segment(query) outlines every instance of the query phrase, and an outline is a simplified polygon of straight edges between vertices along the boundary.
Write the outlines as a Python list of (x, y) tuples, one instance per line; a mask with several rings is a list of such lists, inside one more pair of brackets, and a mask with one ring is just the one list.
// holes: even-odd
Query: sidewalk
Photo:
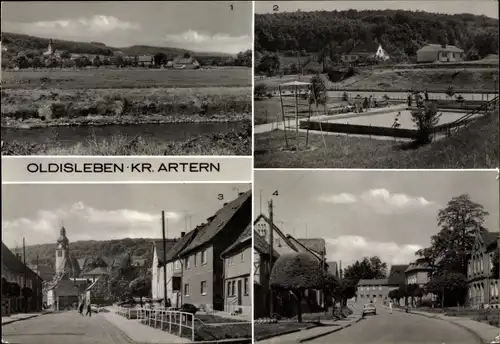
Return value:
[[(410, 308), (410, 314), (414, 314), (427, 317), (432, 318), (443, 320), (454, 324), (470, 332), (480, 339), (484, 343), (491, 343), (496, 336), (500, 334), (500, 328), (495, 327), (485, 323), (480, 322), (464, 317), (459, 317), (447, 316), (442, 314), (438, 314), (420, 311), (412, 310)], [(396, 308), (392, 309), (396, 311), (404, 312), (404, 310)]]
[(306, 329), (284, 335), (271, 338), (257, 342), (260, 344), (267, 344), (290, 343), (301, 343), (313, 340), (330, 334), (351, 326), (357, 323), (362, 319), (360, 314), (354, 313), (346, 318), (341, 320), (333, 321), (321, 321), (324, 326), (318, 326), (310, 329)]
[(166, 344), (189, 343), (191, 342), (184, 338), (179, 337), (170, 333), (141, 324), (138, 320), (130, 319), (130, 320), (123, 317), (112, 312), (108, 312), (104, 313), (99, 313), (98, 316), (102, 316), (107, 321), (113, 325), (124, 335), (136, 344)]
[(5, 325), (13, 323), (19, 321), (26, 320), (32, 318), (37, 317), (41, 315), (52, 313), (52, 311), (42, 311), (44, 312), (36, 313), (20, 313), (14, 314), (10, 316), (3, 316), (2, 319), (2, 326)]

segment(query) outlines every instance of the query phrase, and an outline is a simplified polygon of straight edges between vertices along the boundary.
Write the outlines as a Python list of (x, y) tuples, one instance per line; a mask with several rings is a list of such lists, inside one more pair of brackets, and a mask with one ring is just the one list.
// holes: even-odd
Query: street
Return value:
[(12, 344), (109, 344), (130, 344), (127, 338), (122, 335), (114, 326), (105, 321), (102, 316), (93, 314), (92, 317), (85, 317), (80, 315), (76, 312), (64, 312), (44, 315), (2, 326), (2, 338)]
[[(391, 314), (382, 305), (377, 304), (377, 316), (369, 315), (363, 320), (345, 329), (317, 339), (309, 343), (360, 344), (370, 343), (377, 344), (472, 344), (478, 343), (476, 338), (467, 331), (457, 326), (441, 320), (428, 318), (423, 316), (403, 313), (405, 312), (395, 311)], [(356, 307), (361, 309), (363, 305), (358, 303)]]

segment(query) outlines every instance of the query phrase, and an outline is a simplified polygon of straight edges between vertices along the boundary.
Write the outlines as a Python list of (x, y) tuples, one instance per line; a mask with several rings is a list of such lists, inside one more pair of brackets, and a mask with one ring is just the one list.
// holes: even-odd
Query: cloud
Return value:
[(320, 202), (332, 203), (337, 204), (348, 204), (355, 203), (357, 200), (356, 196), (352, 194), (348, 193), (340, 193), (342, 194), (328, 195), (320, 196), (319, 199)]
[(225, 52), (234, 54), (244, 50), (251, 49), (252, 43), (252, 38), (250, 35), (236, 36), (231, 36), (228, 34), (217, 33), (212, 35), (198, 32), (193, 30), (189, 30), (184, 32), (176, 34), (165, 34), (165, 41), (169, 44), (175, 45), (176, 47), (199, 51), (208, 51)]
[[(62, 220), (67, 230), (70, 241), (85, 240), (105, 240), (129, 237), (133, 238), (148, 237), (159, 237), (161, 233), (161, 214), (144, 212), (131, 209), (119, 209), (107, 210), (97, 209), (86, 205), (82, 202), (77, 202), (66, 208), (60, 208), (52, 210), (39, 210), (32, 219), (24, 217), (13, 220), (2, 221), (2, 229), (3, 241), (9, 246), (16, 246), (23, 237), (31, 243), (53, 242), (57, 239)], [(165, 212), (166, 217), (170, 222), (177, 223), (182, 218), (182, 214), (177, 212)]]
[(90, 17), (83, 17), (67, 19), (62, 19), (50, 21), (41, 21), (26, 23), (5, 21), (5, 31), (10, 31), (27, 34), (35, 35), (41, 37), (48, 37), (74, 39), (74, 37), (83, 38), (87, 37), (98, 41), (99, 35), (120, 32), (127, 32), (139, 30), (141, 29), (140, 25), (136, 23), (123, 21), (116, 17), (103, 15), (95, 15)]
[(351, 236), (348, 235), (335, 238), (326, 238), (327, 250), (328, 259), (336, 261), (342, 260), (343, 268), (355, 261), (363, 259), (364, 257), (379, 256), (381, 260), (389, 265), (396, 264), (407, 264), (416, 259), (415, 252), (422, 247), (414, 244), (398, 244), (394, 242), (371, 241), (361, 236)]
[(398, 210), (421, 208), (423, 208), (436, 205), (435, 203), (420, 196), (413, 196), (401, 193), (392, 193), (386, 189), (372, 189), (362, 193), (358, 196), (348, 193), (344, 193), (329, 195), (322, 195), (317, 199), (321, 202), (337, 204), (347, 204), (360, 203), (363, 205), (368, 206), (380, 213), (391, 213)]

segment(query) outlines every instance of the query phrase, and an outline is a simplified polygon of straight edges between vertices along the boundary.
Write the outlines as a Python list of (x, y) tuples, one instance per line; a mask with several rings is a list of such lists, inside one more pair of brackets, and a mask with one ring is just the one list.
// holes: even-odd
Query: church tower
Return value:
[(69, 241), (66, 235), (66, 230), (63, 225), (60, 230), (60, 235), (57, 240), (56, 257), (56, 266), (55, 264), (56, 274), (63, 273), (65, 271), (67, 259), (69, 259)]
[(53, 52), (52, 43), (53, 43), (51, 38), (48, 45), (48, 49), (47, 51), (50, 56)]

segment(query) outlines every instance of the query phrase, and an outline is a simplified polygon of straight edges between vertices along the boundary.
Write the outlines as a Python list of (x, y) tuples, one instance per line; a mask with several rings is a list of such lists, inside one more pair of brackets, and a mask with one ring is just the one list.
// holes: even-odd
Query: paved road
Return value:
[(26, 320), (25, 320), (2, 326), (2, 338), (13, 344), (131, 344), (113, 325), (106, 322), (102, 316), (98, 315), (94, 315), (91, 317), (84, 317), (79, 315), (75, 312), (65, 312), (61, 313), (49, 314)]
[(378, 305), (377, 310), (378, 314), (374, 316), (367, 316), (365, 319), (354, 325), (345, 329), (306, 343), (345, 344), (364, 344), (368, 343), (377, 344), (478, 344), (477, 339), (467, 331), (461, 328), (444, 321), (395, 311), (391, 314), (383, 307)]

